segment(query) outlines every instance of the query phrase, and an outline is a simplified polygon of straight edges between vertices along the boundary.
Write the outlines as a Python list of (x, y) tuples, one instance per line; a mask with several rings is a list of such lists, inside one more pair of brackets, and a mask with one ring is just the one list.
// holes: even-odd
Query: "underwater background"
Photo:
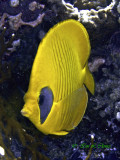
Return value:
[[(3, 160), (77, 160), (83, 160), (87, 159), (94, 160), (116, 160), (120, 159), (120, 81), (120, 5), (120, 0), (65, 0), (4, 0), (0, 0), (0, 159)], [(91, 53), (88, 64), (95, 80), (95, 93), (93, 97), (89, 92), (89, 99), (87, 109), (83, 118), (79, 125), (72, 131), (68, 135), (64, 136), (42, 135), (28, 119), (22, 116), (20, 112), (24, 104), (23, 97), (28, 88), (29, 80), (32, 66), (37, 50), (39, 43), (51, 27), (60, 22), (67, 19), (73, 19), (77, 20), (83, 24), (87, 30), (89, 34), (91, 46)], [(92, 151), (90, 151), (91, 139), (91, 135), (94, 135)], [(91, 152), (89, 157), (89, 151)]]

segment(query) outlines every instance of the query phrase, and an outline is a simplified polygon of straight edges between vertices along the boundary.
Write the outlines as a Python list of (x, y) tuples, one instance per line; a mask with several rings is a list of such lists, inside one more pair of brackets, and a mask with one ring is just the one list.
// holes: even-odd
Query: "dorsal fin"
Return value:
[[(50, 30), (48, 34), (51, 33), (52, 35), (54, 31), (54, 36), (59, 34), (61, 36), (65, 39), (67, 39), (76, 52), (77, 53), (78, 53), (79, 58), (82, 68), (85, 66), (86, 61), (87, 61), (90, 54), (90, 44), (89, 37), (87, 31), (83, 25), (79, 22), (75, 20), (71, 19), (67, 20), (63, 22), (59, 23), (56, 25), (51, 29)], [(52, 36), (49, 37), (52, 38)]]

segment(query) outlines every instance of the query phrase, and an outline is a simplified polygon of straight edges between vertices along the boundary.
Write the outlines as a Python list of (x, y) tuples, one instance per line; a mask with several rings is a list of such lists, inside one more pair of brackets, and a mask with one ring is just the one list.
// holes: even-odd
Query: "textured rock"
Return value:
[(79, 10), (88, 9), (92, 9), (99, 10), (100, 8), (104, 8), (108, 6), (111, 2), (110, 0), (108, 3), (108, 0), (96, 0), (98, 1), (94, 0), (80, 0), (82, 1), (76, 0), (75, 5), (76, 8), (77, 6)]
[(11, 7), (17, 7), (19, 4), (19, 0), (10, 0), (10, 3)]
[[(22, 159), (30, 157), (32, 152), (34, 156), (38, 156), (41, 151), (41, 147), (43, 147), (45, 143), (37, 143), (41, 138), (47, 145), (47, 150), (42, 150), (43, 153), (49, 157), (49, 159), (58, 160), (66, 159), (69, 160), (85, 159), (88, 153), (89, 148), (71, 147), (76, 143), (78, 147), (85, 142), (88, 146), (90, 143), (90, 135), (94, 133), (95, 138), (94, 143), (97, 146), (103, 143), (110, 146), (110, 148), (94, 148), (90, 160), (104, 159), (109, 160), (117, 159), (120, 154), (119, 146), (120, 146), (119, 138), (120, 132), (120, 123), (119, 121), (120, 105), (120, 36), (118, 19), (120, 15), (119, 10), (119, 1), (115, 0), (76, 0), (75, 4), (73, 0), (49, 0), (43, 1), (35, 0), (21, 1), (17, 7), (11, 7), (8, 0), (2, 0), (0, 3), (0, 29), (3, 30), (4, 24), (7, 28), (4, 39), (8, 42), (14, 30), (15, 33), (15, 38), (12, 44), (14, 46), (8, 48), (9, 52), (13, 52), (12, 54), (4, 53), (2, 62), (9, 62), (13, 65), (17, 63), (16, 67), (12, 67), (11, 74), (11, 78), (7, 81), (0, 84), (0, 106), (3, 106), (6, 112), (3, 114), (0, 107), (1, 115), (0, 113), (1, 122), (7, 116), (5, 113), (11, 114), (10, 110), (15, 113), (14, 120), (16, 116), (22, 127), (23, 135), (25, 135), (28, 146), (32, 149), (24, 148), (19, 138), (14, 141), (14, 137), (10, 134), (13, 140), (11, 148), (15, 154), (16, 158), (20, 156)], [(20, 115), (20, 111), (24, 103), (17, 88), (26, 91), (28, 87), (30, 73), (32, 65), (39, 43), (51, 27), (59, 22), (71, 18), (81, 21), (80, 22), (87, 28), (92, 46), (91, 55), (89, 61), (89, 66), (95, 79), (96, 88), (94, 97), (89, 94), (89, 100), (87, 109), (82, 121), (74, 131), (64, 137), (44, 136), (34, 128), (34, 126)], [(28, 23), (36, 21), (39, 14), (45, 14), (45, 15), (40, 24), (36, 23), (35, 28)], [(5, 105), (1, 103), (4, 96), (4, 101)], [(9, 108), (9, 104), (12, 106), (13, 110)], [(21, 19), (25, 24), (20, 24)], [(5, 126), (11, 128), (8, 123)], [(9, 136), (5, 136), (8, 142)], [(3, 18), (5, 14), (7, 14), (6, 18)], [(15, 135), (19, 132), (14, 131)], [(45, 158), (41, 156), (40, 159)], [(22, 15), (18, 14), (22, 13)], [(1, 123), (0, 124), (1, 129)]]
[[(89, 8), (88, 6), (87, 9), (84, 10), (84, 9), (79, 10), (79, 21), (85, 25), (89, 32), (92, 44), (95, 45), (102, 44), (110, 38), (109, 36), (113, 34), (111, 33), (118, 29), (117, 15), (115, 15), (113, 9), (117, 10), (116, 9), (116, 7), (117, 1), (115, 1), (113, 0), (108, 6), (106, 2), (105, 3), (103, 3), (107, 5), (100, 7), (99, 6), (101, 3), (102, 5), (104, 4), (100, 2), (102, 1), (95, 1), (88, 3), (87, 2), (87, 7), (89, 4)], [(91, 6), (91, 3), (95, 5), (96, 7)], [(84, 1), (83, 4), (84, 6)], [(76, 6), (77, 8), (77, 3)], [(101, 34), (102, 33), (104, 34)]]
[(36, 20), (29, 22), (24, 22), (21, 17), (22, 17), (22, 13), (20, 13), (17, 15), (13, 16), (6, 13), (4, 13), (2, 17), (0, 22), (0, 26), (4, 26), (5, 24), (5, 19), (8, 18), (9, 20), (9, 24), (12, 30), (18, 30), (20, 26), (21, 27), (23, 25), (27, 25), (33, 27), (35, 27), (42, 22), (42, 20), (45, 15), (43, 12), (43, 14), (39, 14)]
[(71, 18), (73, 18), (81, 22), (87, 29), (90, 36), (92, 46), (94, 47), (99, 45), (99, 46), (103, 44), (107, 41), (108, 41), (110, 37), (118, 28), (119, 15), (117, 9), (119, 5), (117, 0), (110, 0), (109, 2), (106, 0), (100, 0), (96, 1), (92, 0), (93, 1), (83, 0), (79, 1), (79, 0), (75, 3), (73, 5), (69, 3), (67, 3), (63, 0), (55, 1), (57, 0), (49, 0), (47, 1), (52, 3), (51, 9), (58, 15), (60, 15), (61, 20)]
[(120, 112), (117, 112), (116, 117), (116, 118), (120, 123)]

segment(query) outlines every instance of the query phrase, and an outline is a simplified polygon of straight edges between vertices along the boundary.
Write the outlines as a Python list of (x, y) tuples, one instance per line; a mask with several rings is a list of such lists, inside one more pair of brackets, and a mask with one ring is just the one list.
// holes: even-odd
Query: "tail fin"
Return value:
[(86, 65), (86, 75), (84, 83), (90, 92), (94, 95), (95, 89), (95, 84), (94, 79), (92, 75), (89, 70), (88, 65), (87, 63)]

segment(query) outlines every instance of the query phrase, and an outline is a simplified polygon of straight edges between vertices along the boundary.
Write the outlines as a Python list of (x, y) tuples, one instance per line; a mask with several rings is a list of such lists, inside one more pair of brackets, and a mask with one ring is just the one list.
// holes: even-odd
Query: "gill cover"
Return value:
[(72, 20), (67, 20), (57, 24), (53, 28), (49, 30), (45, 37), (40, 44), (34, 61), (30, 78), (30, 81), (28, 90), (24, 97), (25, 104), (21, 112), (24, 116), (28, 117), (31, 121), (39, 130), (45, 134), (49, 134), (64, 135), (77, 126), (81, 120), (85, 112), (87, 104), (88, 98), (86, 90), (84, 86), (84, 83), (93, 95), (94, 91), (94, 80), (88, 68), (87, 62), (90, 54), (90, 44), (88, 34), (86, 30), (82, 24), (77, 21), (70, 19)]

